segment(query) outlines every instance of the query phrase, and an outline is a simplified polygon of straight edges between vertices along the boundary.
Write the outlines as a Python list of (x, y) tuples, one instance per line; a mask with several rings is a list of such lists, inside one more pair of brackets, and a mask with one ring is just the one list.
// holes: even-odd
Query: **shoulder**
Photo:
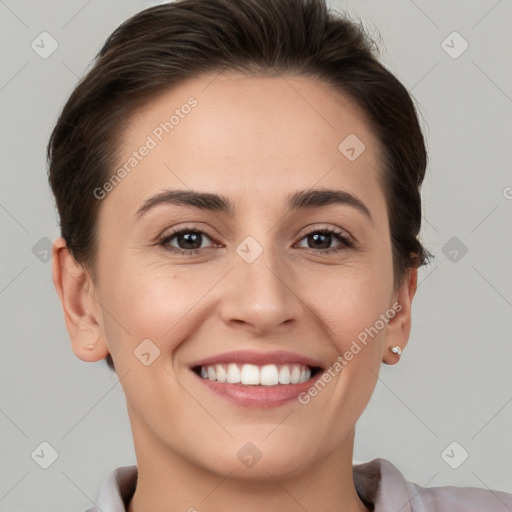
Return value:
[(407, 482), (411, 492), (411, 497), (412, 511), (417, 512), (429, 511), (444, 512), (483, 512), (504, 512), (512, 509), (512, 494), (490, 489), (467, 487), (446, 486), (442, 487), (427, 487), (423, 488), (419, 485)]
[(363, 500), (373, 505), (375, 512), (389, 512), (399, 510), (403, 512), (466, 512), (503, 512), (507, 510), (512, 510), (512, 495), (504, 492), (481, 488), (449, 486), (439, 487), (423, 487), (406, 479), (396, 466), (386, 459), (378, 458), (366, 463), (354, 466), (354, 480), (357, 492)]

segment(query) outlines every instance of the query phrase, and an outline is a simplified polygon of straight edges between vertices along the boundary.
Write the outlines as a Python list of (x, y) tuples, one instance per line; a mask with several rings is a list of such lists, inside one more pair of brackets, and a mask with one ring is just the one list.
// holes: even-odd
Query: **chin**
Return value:
[(237, 460), (233, 465), (233, 459), (226, 460), (224, 464), (216, 466), (214, 472), (223, 475), (229, 475), (229, 479), (236, 479), (244, 481), (267, 481), (270, 479), (284, 480), (288, 478), (294, 477), (305, 471), (309, 465), (307, 460), (306, 462), (303, 457), (298, 458), (292, 455), (284, 458), (280, 455), (275, 456), (271, 455), (262, 456), (262, 458), (252, 466), (245, 465)]
[[(286, 440), (277, 437), (271, 442), (262, 435), (261, 441), (256, 440), (256, 436), (251, 436), (253, 441), (242, 441), (238, 438), (230, 440), (229, 444), (223, 446), (217, 445), (221, 450), (209, 450), (209, 460), (203, 460), (199, 463), (208, 471), (224, 476), (229, 474), (229, 478), (251, 481), (264, 481), (271, 478), (284, 479), (296, 476), (305, 471), (315, 463), (314, 453), (310, 450), (303, 448), (308, 446), (308, 443), (290, 438)], [(268, 436), (267, 430), (264, 436)]]

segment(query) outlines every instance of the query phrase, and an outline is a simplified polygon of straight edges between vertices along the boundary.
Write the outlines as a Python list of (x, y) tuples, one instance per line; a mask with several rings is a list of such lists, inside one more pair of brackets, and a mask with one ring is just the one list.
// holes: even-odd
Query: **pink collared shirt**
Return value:
[[(480, 488), (448, 486), (440, 487), (424, 487), (407, 481), (398, 469), (386, 459), (377, 458), (369, 462), (353, 466), (354, 483), (358, 495), (368, 508), (376, 512), (512, 512), (512, 494), (504, 492)], [(110, 473), (101, 487), (96, 505), (85, 512), (126, 512), (128, 504), (135, 490), (137, 478), (137, 465), (119, 467)]]

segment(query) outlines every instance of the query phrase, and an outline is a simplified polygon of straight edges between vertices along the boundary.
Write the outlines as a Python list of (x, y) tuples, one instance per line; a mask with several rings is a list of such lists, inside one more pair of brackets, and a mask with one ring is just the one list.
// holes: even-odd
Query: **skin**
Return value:
[[(241, 511), (281, 510), (368, 511), (353, 487), (352, 464), (355, 423), (367, 405), (376, 383), (381, 363), (395, 364), (400, 358), (389, 351), (392, 346), (406, 347), (410, 331), (411, 305), (416, 289), (417, 270), (411, 268), (399, 289), (393, 287), (392, 253), (385, 198), (380, 181), (380, 145), (355, 104), (328, 85), (304, 76), (254, 77), (228, 73), (193, 78), (154, 98), (128, 121), (118, 164), (122, 165), (155, 128), (193, 95), (199, 103), (102, 201), (98, 223), (98, 248), (95, 280), (74, 260), (61, 237), (54, 242), (53, 279), (60, 298), (75, 355), (83, 361), (99, 361), (111, 352), (125, 394), (139, 470), (138, 484), (129, 512), (186, 510)], [(320, 393), (304, 406), (296, 400), (274, 408), (243, 408), (211, 393), (188, 367), (196, 360), (239, 348), (259, 351), (288, 350), (317, 359), (328, 369), (360, 333), (375, 323), (395, 303), (401, 304), (401, 309)], [(145, 200), (164, 189), (196, 190), (227, 195), (236, 205), (234, 216), (177, 205), (159, 205), (137, 220), (136, 213)], [(288, 212), (285, 199), (289, 193), (312, 188), (342, 189), (356, 196), (368, 207), (372, 220), (352, 206), (338, 204)], [(195, 247), (204, 247), (202, 255), (178, 255), (158, 243), (158, 237), (184, 227), (206, 233)], [(344, 247), (334, 236), (319, 248), (342, 248), (323, 255), (308, 235), (310, 229), (343, 229), (359, 243), (357, 248)], [(355, 161), (349, 161), (338, 149), (338, 144), (353, 132), (367, 147)], [(147, 367), (134, 356), (134, 350), (147, 337), (159, 348), (161, 354)], [(250, 235), (264, 251), (252, 264), (241, 258), (235, 248)], [(249, 441), (263, 454), (253, 467), (245, 467), (236, 454)], [(167, 245), (177, 248), (193, 247), (177, 236)]]

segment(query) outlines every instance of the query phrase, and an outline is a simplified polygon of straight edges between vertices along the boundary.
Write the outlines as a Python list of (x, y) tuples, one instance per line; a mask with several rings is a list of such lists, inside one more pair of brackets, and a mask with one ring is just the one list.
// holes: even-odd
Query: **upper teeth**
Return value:
[(280, 384), (295, 384), (304, 382), (310, 379), (311, 375), (311, 371), (309, 367), (299, 364), (294, 364), (276, 365), (272, 364), (261, 366), (249, 364), (238, 365), (234, 363), (228, 364), (219, 364), (204, 366), (201, 367), (200, 375), (204, 378), (224, 383), (239, 383), (243, 385), (263, 385), (270, 386)]

